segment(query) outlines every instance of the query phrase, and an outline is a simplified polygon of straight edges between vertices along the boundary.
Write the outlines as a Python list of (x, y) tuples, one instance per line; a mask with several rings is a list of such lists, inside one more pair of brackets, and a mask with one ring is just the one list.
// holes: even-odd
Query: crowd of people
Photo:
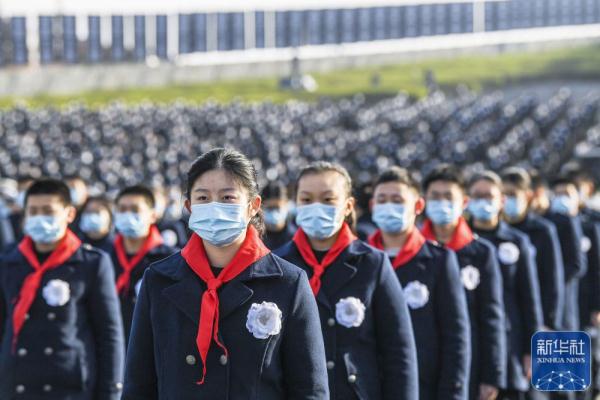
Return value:
[[(570, 398), (568, 393), (545, 395), (531, 386), (531, 336), (539, 330), (595, 330), (600, 324), (600, 211), (594, 208), (595, 179), (585, 168), (566, 162), (579, 141), (595, 141), (597, 99), (590, 97), (575, 104), (565, 89), (541, 104), (527, 96), (503, 104), (501, 94), (478, 97), (466, 92), (450, 100), (438, 93), (416, 103), (402, 96), (368, 105), (359, 97), (334, 103), (241, 106), (206, 105), (201, 111), (181, 104), (164, 109), (142, 106), (136, 109), (11, 111), (0, 117), (0, 170), (5, 177), (0, 183), (0, 394), (1, 399), (313, 399), (481, 399)], [(595, 382), (580, 398), (592, 399), (599, 392)], [(224, 142), (243, 151), (217, 147)]]

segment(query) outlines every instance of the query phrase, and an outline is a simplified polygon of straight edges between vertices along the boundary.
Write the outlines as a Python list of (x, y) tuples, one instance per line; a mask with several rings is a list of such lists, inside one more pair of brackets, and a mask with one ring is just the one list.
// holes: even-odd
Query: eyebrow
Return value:
[[(234, 188), (222, 188), (224, 189), (220, 189), (219, 192), (225, 192), (236, 191), (236, 189)], [(198, 188), (193, 191), (195, 192), (210, 192), (210, 190), (202, 188)]]

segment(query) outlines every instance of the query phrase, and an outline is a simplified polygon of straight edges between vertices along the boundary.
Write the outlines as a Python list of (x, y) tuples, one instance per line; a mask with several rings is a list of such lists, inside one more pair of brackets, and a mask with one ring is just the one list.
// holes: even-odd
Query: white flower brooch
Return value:
[(258, 339), (265, 339), (271, 336), (279, 334), (282, 327), (282, 313), (275, 303), (263, 301), (261, 304), (253, 303), (248, 312), (246, 327), (253, 336)]
[(345, 297), (347, 298), (340, 299), (336, 305), (336, 319), (339, 324), (347, 328), (358, 327), (362, 324), (365, 316), (365, 306), (360, 299), (353, 297)]
[(520, 251), (518, 247), (514, 243), (508, 242), (504, 242), (499, 245), (498, 250), (498, 258), (503, 264), (508, 265), (515, 264), (519, 259), (520, 255)]
[(412, 309), (417, 309), (422, 307), (426, 305), (429, 299), (429, 291), (426, 285), (418, 281), (412, 281), (407, 284), (404, 288), (404, 293), (408, 306)]
[(588, 253), (591, 250), (592, 246), (592, 242), (590, 238), (586, 236), (584, 236), (581, 241), (581, 249), (584, 253)]
[(58, 279), (54, 279), (49, 281), (43, 289), (42, 294), (48, 305), (55, 307), (59, 307), (65, 305), (69, 301), (70, 297), (70, 287), (68, 283), (64, 281)]
[(468, 265), (461, 270), (461, 278), (463, 285), (466, 289), (470, 291), (475, 289), (479, 286), (480, 282), (480, 271), (472, 265)]

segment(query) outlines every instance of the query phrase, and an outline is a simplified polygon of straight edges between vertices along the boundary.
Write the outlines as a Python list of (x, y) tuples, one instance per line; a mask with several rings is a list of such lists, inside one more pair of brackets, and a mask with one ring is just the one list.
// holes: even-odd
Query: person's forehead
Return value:
[(51, 206), (63, 206), (63, 200), (61, 196), (56, 194), (30, 194), (27, 200), (27, 204), (31, 206), (32, 205), (40, 206), (44, 205)]
[(148, 205), (149, 205), (148, 200), (144, 195), (140, 194), (125, 194), (118, 199), (117, 204), (117, 205), (126, 204), (138, 204), (142, 203)]
[(435, 181), (434, 181), (429, 184), (428, 191), (436, 191), (440, 192), (445, 191), (451, 191), (462, 192), (460, 185), (455, 182), (451, 181), (441, 180), (437, 180)]
[(308, 189), (313, 190), (317, 189), (321, 192), (325, 192), (330, 191), (344, 187), (346, 183), (343, 176), (334, 171), (326, 171), (326, 172), (307, 174), (301, 178), (298, 184), (299, 190)]
[(243, 189), (241, 185), (231, 174), (224, 170), (220, 169), (206, 172), (196, 179), (192, 187), (192, 191), (197, 190), (212, 190), (216, 189), (218, 190), (227, 189), (238, 190)]
[(413, 193), (418, 191), (416, 189), (406, 184), (401, 182), (392, 181), (390, 182), (386, 182), (378, 184), (375, 188), (374, 194), (405, 194), (409, 192)]

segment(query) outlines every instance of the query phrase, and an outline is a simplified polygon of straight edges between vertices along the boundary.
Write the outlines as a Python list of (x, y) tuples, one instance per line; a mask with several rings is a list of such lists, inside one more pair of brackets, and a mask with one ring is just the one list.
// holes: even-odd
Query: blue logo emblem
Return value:
[(531, 344), (532, 364), (532, 373), (531, 384), (537, 391), (584, 391), (591, 385), (591, 341), (589, 335), (584, 332), (538, 332), (533, 335)]

